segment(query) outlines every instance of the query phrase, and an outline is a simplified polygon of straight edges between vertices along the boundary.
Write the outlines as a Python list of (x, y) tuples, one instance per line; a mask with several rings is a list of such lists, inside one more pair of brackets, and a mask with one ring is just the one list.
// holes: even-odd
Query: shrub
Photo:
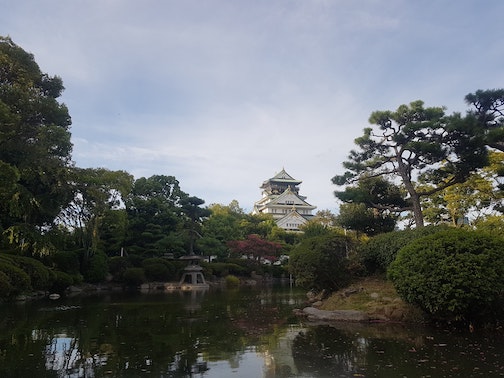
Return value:
[(290, 256), (289, 268), (295, 278), (297, 284), (304, 288), (320, 290), (325, 289), (332, 291), (347, 286), (350, 280), (350, 276), (347, 268), (348, 264), (347, 253), (347, 240), (345, 236), (335, 235), (323, 235), (302, 240), (293, 250)]
[(145, 273), (147, 279), (151, 281), (169, 281), (177, 279), (177, 272), (178, 270), (177, 263), (161, 258), (150, 258), (143, 260), (142, 265), (144, 269)]
[(396, 260), (390, 265), (388, 274), (400, 296), (407, 302), (417, 305), (433, 317), (440, 319), (474, 319), (491, 314), (493, 310), (498, 309), (498, 303), (502, 298), (504, 291), (504, 255), (502, 251), (503, 240), (489, 235), (461, 229), (451, 229), (418, 239), (399, 251)]
[(395, 258), (399, 250), (407, 245), (414, 240), (446, 229), (446, 226), (428, 226), (422, 228), (397, 231), (381, 234), (373, 237), (359, 247), (357, 252), (368, 274), (380, 273), (384, 273)]
[(64, 272), (58, 271), (54, 271), (52, 272), (53, 278), (53, 283), (51, 288), (51, 292), (58, 293), (62, 293), (70, 286), (75, 283), (75, 279), (69, 274)]
[(227, 275), (225, 278), (226, 286), (229, 287), (236, 287), (240, 285), (240, 279), (237, 277), (233, 275)]
[(118, 256), (114, 256), (114, 257), (109, 258), (108, 264), (109, 268), (109, 271), (112, 275), (114, 280), (116, 281), (120, 281), (123, 279), (123, 275), (126, 269), (132, 267), (131, 262), (125, 257)]
[(49, 289), (52, 284), (52, 278), (49, 270), (44, 264), (37, 260), (32, 258), (21, 256), (12, 256), (12, 262), (18, 267), (24, 271), (29, 276), (32, 289), (37, 290), (45, 290)]
[(84, 277), (87, 282), (96, 283), (104, 281), (108, 272), (108, 261), (107, 257), (105, 253), (99, 251), (90, 256), (88, 260), (85, 268)]
[(148, 264), (144, 265), (144, 269), (145, 275), (148, 281), (168, 281), (169, 279), (169, 272), (168, 267), (163, 264), (159, 263), (150, 263), (152, 264)]
[(52, 262), (56, 268), (60, 271), (65, 272), (69, 274), (76, 274), (80, 273), (80, 265), (79, 256), (78, 252), (68, 251), (56, 251), (51, 256)]
[(124, 273), (123, 278), (126, 284), (130, 286), (137, 286), (147, 281), (146, 279), (144, 270), (141, 268), (137, 268), (133, 267), (135, 268), (130, 268), (126, 269)]
[(12, 289), (12, 294), (18, 294), (24, 292), (31, 291), (32, 289), (31, 285), (30, 278), (22, 269), (4, 260), (5, 261), (0, 261), (0, 272), (3, 272), (9, 279)]
[(0, 299), (3, 298), (7, 298), (11, 293), (13, 289), (10, 283), (10, 279), (9, 278), (5, 273), (0, 271)]
[(218, 277), (225, 277), (229, 274), (237, 276), (243, 276), (249, 273), (247, 268), (239, 264), (240, 260), (234, 260), (239, 263), (228, 263), (218, 262), (206, 263), (202, 264), (208, 274), (217, 276)]

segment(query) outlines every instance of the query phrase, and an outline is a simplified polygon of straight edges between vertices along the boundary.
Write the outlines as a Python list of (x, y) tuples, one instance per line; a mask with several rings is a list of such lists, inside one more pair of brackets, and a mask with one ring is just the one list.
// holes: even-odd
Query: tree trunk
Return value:
[(411, 169), (404, 164), (398, 155), (398, 172), (400, 175), (407, 191), (409, 194), (412, 202), (413, 214), (415, 222), (416, 227), (419, 228), (424, 227), (424, 219), (419, 195), (415, 188), (415, 187), (411, 180)]
[(421, 207), (420, 198), (418, 194), (417, 194), (415, 190), (414, 193), (410, 193), (412, 204), (414, 216), (415, 224), (417, 228), (425, 227), (424, 226), (424, 221), (423, 212)]

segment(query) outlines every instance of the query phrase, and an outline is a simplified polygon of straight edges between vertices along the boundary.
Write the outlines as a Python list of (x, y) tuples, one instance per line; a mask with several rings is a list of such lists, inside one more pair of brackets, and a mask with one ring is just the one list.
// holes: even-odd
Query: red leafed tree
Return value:
[(251, 257), (259, 262), (262, 258), (269, 257), (278, 257), (279, 254), (282, 248), (282, 245), (278, 243), (269, 241), (262, 238), (256, 234), (252, 234), (247, 236), (246, 240), (233, 240), (228, 242), (227, 244), (230, 249), (232, 254), (236, 256), (246, 256), (249, 258)]

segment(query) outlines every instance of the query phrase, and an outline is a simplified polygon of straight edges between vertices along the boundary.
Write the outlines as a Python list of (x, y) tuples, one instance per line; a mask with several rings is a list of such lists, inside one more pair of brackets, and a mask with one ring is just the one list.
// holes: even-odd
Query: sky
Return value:
[(137, 178), (158, 175), (175, 176), (185, 193), (204, 199), (207, 206), (216, 203), (226, 205), (235, 199), (247, 213), (261, 197), (260, 184), (283, 169), (302, 182), (300, 192), (310, 204), (337, 214), (339, 205), (332, 192), (343, 189), (332, 184), (331, 178), (344, 172), (342, 165), (374, 110), (395, 110), (400, 105), (421, 99), (428, 106), (446, 106), (448, 113), (467, 111), (464, 96), (479, 89), (504, 88), (504, 0), (448, 0), (133, 0), (0, 0), (0, 36), (10, 36), (15, 43), (32, 54), (44, 73), (61, 77), (66, 88), (59, 100), (67, 105), (72, 119), (73, 159), (77, 167), (125, 170)]

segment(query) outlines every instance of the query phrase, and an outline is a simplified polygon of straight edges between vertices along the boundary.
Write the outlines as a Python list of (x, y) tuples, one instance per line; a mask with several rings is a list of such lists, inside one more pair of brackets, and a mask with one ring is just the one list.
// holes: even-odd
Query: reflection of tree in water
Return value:
[(316, 374), (317, 377), (323, 377), (346, 376), (347, 373), (358, 373), (359, 367), (364, 365), (366, 356), (367, 344), (366, 340), (357, 336), (351, 337), (346, 333), (334, 328), (327, 326), (321, 326), (312, 328), (300, 333), (294, 340), (292, 346), (292, 352), (296, 367), (299, 373), (305, 373)]

